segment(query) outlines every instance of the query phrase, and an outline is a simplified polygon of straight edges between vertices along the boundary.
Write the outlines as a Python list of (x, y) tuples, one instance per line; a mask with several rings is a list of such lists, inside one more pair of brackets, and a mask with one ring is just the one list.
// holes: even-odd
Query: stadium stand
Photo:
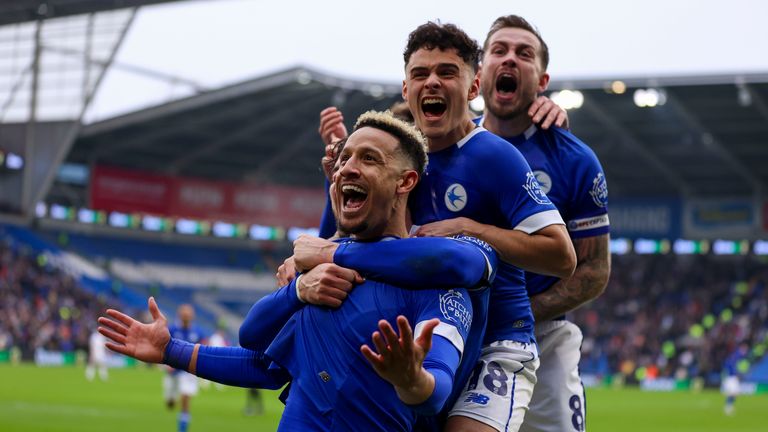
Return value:
[(89, 336), (95, 326), (95, 321), (105, 308), (120, 305), (119, 300), (113, 295), (104, 292), (96, 294), (83, 288), (76, 279), (51, 263), (46, 254), (37, 252), (28, 246), (5, 236), (0, 243), (0, 351), (7, 351), (14, 347), (20, 350), (21, 360), (32, 360), (38, 350), (73, 352), (77, 350), (87, 351)]
[(158, 242), (148, 242), (130, 239), (104, 238), (71, 233), (38, 232), (22, 227), (6, 225), (0, 228), (7, 242), (18, 245), (29, 254), (38, 256), (60, 275), (68, 278), (90, 296), (107, 296), (114, 299), (113, 303), (121, 303), (138, 310), (145, 309), (147, 296), (153, 295), (165, 311), (172, 311), (181, 303), (193, 303), (196, 307), (199, 324), (209, 333), (223, 325), (232, 335), (237, 330), (245, 313), (252, 304), (274, 287), (273, 273), (277, 260), (271, 254), (245, 249), (199, 247)]
[(768, 382), (768, 376), (765, 372), (764, 348), (768, 337), (768, 270), (763, 259), (751, 256), (636, 255), (614, 256), (611, 279), (604, 295), (593, 303), (575, 312), (574, 317), (585, 335), (581, 368), (586, 373), (621, 379), (627, 382), (636, 383), (646, 378), (666, 377), (681, 380), (701, 379), (705, 385), (719, 386), (723, 361), (739, 343), (745, 342), (752, 348), (753, 363), (762, 361), (760, 368), (754, 367), (749, 378), (756, 382)]

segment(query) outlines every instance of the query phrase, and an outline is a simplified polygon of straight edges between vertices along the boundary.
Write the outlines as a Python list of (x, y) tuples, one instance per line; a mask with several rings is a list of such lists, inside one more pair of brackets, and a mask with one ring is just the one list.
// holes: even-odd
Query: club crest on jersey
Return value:
[(466, 332), (469, 329), (472, 317), (470, 312), (465, 305), (463, 294), (454, 290), (450, 290), (439, 296), (440, 304), (440, 310), (445, 320), (459, 324)]
[(467, 200), (467, 193), (464, 187), (461, 184), (455, 183), (449, 186), (445, 194), (445, 204), (448, 209), (454, 212), (457, 212), (461, 210), (466, 206)]
[(522, 186), (527, 192), (532, 199), (539, 204), (550, 204), (551, 202), (542, 189), (533, 172), (527, 172), (526, 175), (526, 183)]
[(608, 200), (608, 191), (606, 179), (602, 173), (598, 173), (596, 177), (593, 180), (593, 184), (591, 189), (589, 193), (592, 197), (593, 201), (598, 207), (603, 208), (607, 206)]
[(545, 172), (541, 170), (534, 170), (533, 172), (534, 176), (538, 182), (543, 193), (548, 194), (552, 187), (552, 180), (550, 176)]

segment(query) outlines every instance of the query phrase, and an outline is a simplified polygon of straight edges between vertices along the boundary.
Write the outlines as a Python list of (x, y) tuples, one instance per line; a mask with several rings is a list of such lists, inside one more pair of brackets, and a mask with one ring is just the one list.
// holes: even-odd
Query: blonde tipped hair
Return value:
[(393, 135), (398, 141), (400, 145), (400, 150), (412, 163), (415, 170), (421, 175), (426, 167), (427, 163), (427, 146), (426, 139), (422, 133), (413, 125), (397, 117), (389, 110), (381, 112), (372, 110), (366, 112), (359, 116), (355, 124), (353, 132), (364, 127), (370, 127), (378, 129)]

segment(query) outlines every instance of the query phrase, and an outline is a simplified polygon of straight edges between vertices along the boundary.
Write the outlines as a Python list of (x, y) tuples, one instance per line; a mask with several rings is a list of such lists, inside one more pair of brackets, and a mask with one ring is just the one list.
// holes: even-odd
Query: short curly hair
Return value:
[(423, 174), (427, 164), (427, 147), (426, 140), (422, 133), (414, 126), (401, 119), (395, 117), (391, 111), (387, 110), (382, 112), (378, 111), (368, 111), (359, 116), (355, 125), (353, 133), (358, 130), (364, 127), (372, 127), (388, 133), (392, 135), (398, 140), (400, 152), (405, 156), (419, 174)]
[(444, 51), (450, 49), (454, 49), (457, 53), (466, 63), (472, 67), (474, 72), (478, 71), (481, 52), (478, 43), (457, 26), (452, 24), (435, 23), (431, 21), (421, 25), (409, 34), (407, 45), (403, 54), (405, 63), (407, 65), (413, 53), (422, 48), (429, 50), (437, 48)]

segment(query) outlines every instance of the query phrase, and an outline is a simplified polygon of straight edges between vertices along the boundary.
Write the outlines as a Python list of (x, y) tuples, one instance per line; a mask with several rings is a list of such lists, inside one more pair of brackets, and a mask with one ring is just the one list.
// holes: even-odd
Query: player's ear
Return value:
[(478, 70), (473, 77), (469, 89), (468, 96), (468, 100), (473, 100), (479, 95), (480, 85), (480, 70)]
[(544, 72), (541, 76), (539, 80), (538, 87), (538, 93), (542, 93), (547, 89), (550, 78), (549, 74), (545, 72)]
[(419, 178), (419, 174), (414, 170), (411, 169), (403, 171), (401, 175), (400, 179), (398, 180), (397, 193), (402, 194), (408, 193), (413, 190), (418, 182)]
[(402, 90), (401, 94), (404, 101), (407, 102), (408, 102), (407, 95), (407, 85), (406, 80), (403, 80), (402, 83)]

